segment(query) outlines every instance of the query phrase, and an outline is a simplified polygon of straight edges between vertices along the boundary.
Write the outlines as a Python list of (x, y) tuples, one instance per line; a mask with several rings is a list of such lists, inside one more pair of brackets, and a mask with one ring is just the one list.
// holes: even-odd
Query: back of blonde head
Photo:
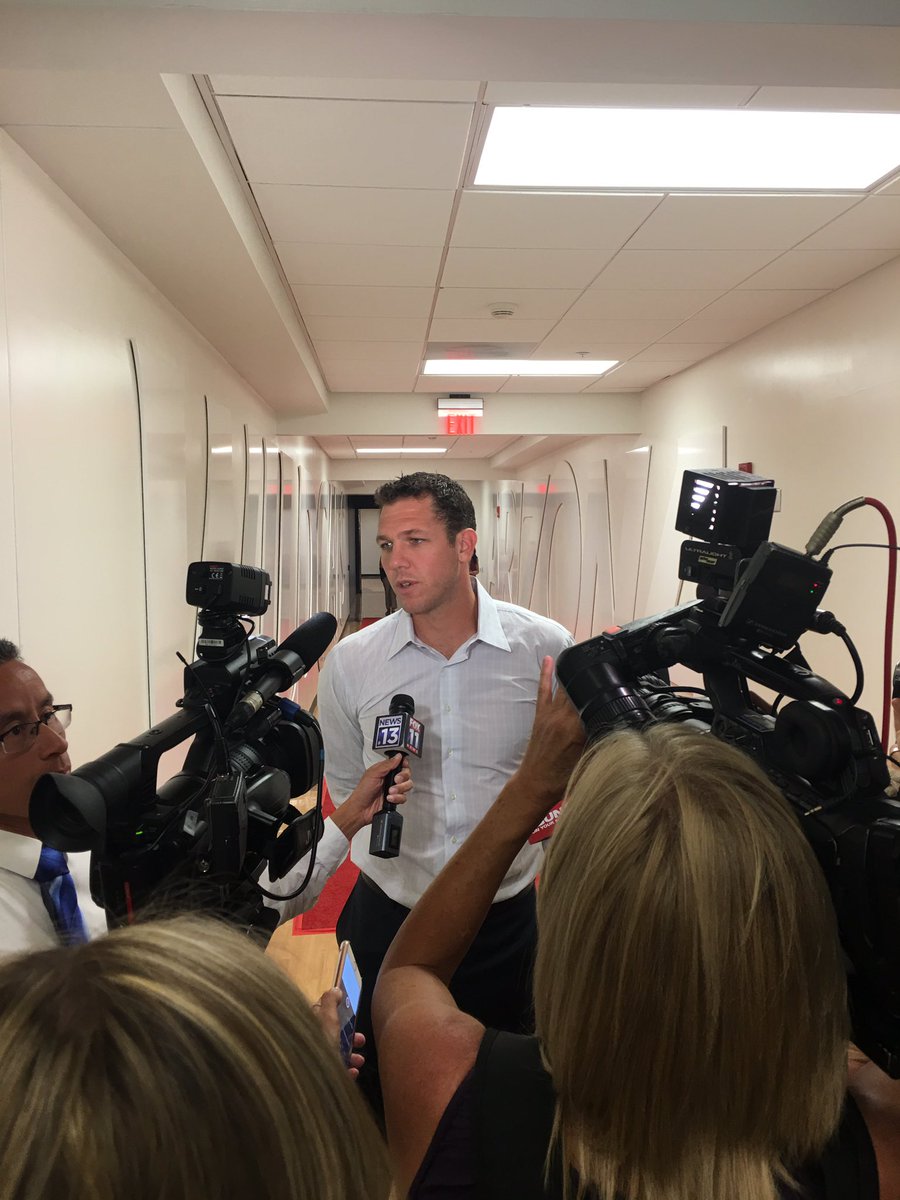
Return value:
[(389, 1183), (384, 1147), (355, 1090), (300, 992), (248, 939), (211, 921), (182, 918), (121, 930), (83, 947), (31, 955), (0, 965), (0, 1200), (301, 1200), (357, 1200), (388, 1197)]
[(846, 1016), (844, 981), (835, 922), (824, 880), (797, 822), (779, 793), (747, 756), (712, 737), (664, 723), (643, 732), (615, 732), (586, 756), (573, 777), (562, 818), (551, 845), (539, 895), (539, 942), (535, 979), (536, 1024), (558, 1097), (557, 1126), (565, 1159), (607, 1199), (619, 1191), (630, 1200), (769, 1200), (782, 1169), (820, 1151), (838, 1121), (845, 1080)]

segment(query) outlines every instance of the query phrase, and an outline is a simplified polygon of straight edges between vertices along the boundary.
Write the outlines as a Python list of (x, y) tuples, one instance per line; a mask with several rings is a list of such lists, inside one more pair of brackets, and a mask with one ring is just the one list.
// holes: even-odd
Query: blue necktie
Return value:
[(34, 877), (39, 884), (46, 908), (53, 921), (54, 927), (61, 941), (67, 945), (85, 943), (88, 939), (84, 920), (79, 908), (75, 886), (64, 853), (45, 845), (41, 849), (39, 864)]

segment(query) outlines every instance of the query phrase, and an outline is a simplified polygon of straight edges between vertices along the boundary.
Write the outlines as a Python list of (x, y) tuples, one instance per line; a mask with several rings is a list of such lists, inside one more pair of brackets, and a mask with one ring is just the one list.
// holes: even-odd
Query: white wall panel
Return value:
[[(182, 687), (175, 649), (192, 658), (194, 613), (184, 602), (185, 566), (200, 555), (205, 530), (209, 555), (259, 562), (264, 552), (262, 513), (264, 461), (275, 456), (244, 454), (244, 426), (255, 432), (252, 443), (262, 452), (262, 437), (274, 438), (274, 417), (253, 392), (5, 134), (0, 133), (0, 282), (0, 424), (0, 636), (14, 636), (57, 696), (76, 706), (70, 741), (76, 765), (141, 732), (155, 718), (168, 715)], [(305, 479), (300, 506), (327, 475), (327, 461), (309, 438), (292, 439), (291, 480), (302, 461)], [(315, 544), (300, 525), (295, 542), (304, 554), (296, 577), (301, 619), (309, 613), (308, 560)], [(276, 492), (268, 546), (277, 573), (282, 500)], [(206, 396), (212, 445), (232, 446), (207, 478)], [(244, 519), (245, 461), (255, 470), (249, 490), (257, 508)]]
[(54, 692), (77, 706), (70, 741), (76, 756), (92, 755), (143, 729), (148, 721), (146, 636), (138, 417), (128, 336), (129, 306), (120, 302), (127, 269), (113, 258), (98, 259), (98, 246), (104, 241), (55, 189), (40, 186), (40, 174), (4, 135), (0, 135), (0, 202), (3, 214), (3, 250), (7, 305), (16, 556), (3, 567), (14, 580), (20, 604), (19, 643)]
[(243, 564), (262, 567), (263, 563), (263, 520), (265, 481), (265, 458), (262, 436), (244, 426), (244, 440), (246, 471), (242, 544), (240, 557)]
[(520, 585), (522, 518), (524, 484), (519, 481), (500, 481), (495, 494), (496, 513), (496, 533), (491, 568), (491, 593), (499, 599), (519, 603)]
[(236, 423), (230, 409), (207, 395), (206, 406), (208, 451), (207, 464), (207, 491), (204, 509), (203, 557), (210, 560), (221, 559), (227, 562), (240, 561), (242, 542), (245, 491), (246, 487), (245, 470), (246, 459), (243, 427)]
[[(16, 554), (15, 540), (13, 463), (6, 303), (6, 285), (4, 256), (0, 253), (0, 563), (14, 565)], [(0, 575), (0, 636), (16, 641), (19, 636), (19, 617), (15, 570), (1, 570)], [(3, 205), (0, 201), (0, 248), (3, 244)]]
[(376, 509), (359, 509), (360, 539), (360, 569), (362, 575), (377, 575), (379, 570), (380, 555), (376, 540), (380, 512)]
[(611, 620), (604, 618), (599, 625), (595, 621), (594, 632), (600, 632), (605, 624), (624, 624), (636, 618), (636, 586), (644, 528), (644, 513), (652, 449), (638, 438), (610, 438), (605, 439), (606, 473), (608, 486), (609, 548), (611, 563)]
[(260, 633), (279, 640), (280, 603), (280, 558), (282, 477), (281, 470), (281, 457), (277, 447), (277, 438), (262, 438), (263, 456), (264, 485), (262, 505), (263, 520), (262, 525), (262, 556), (261, 565), (268, 573), (272, 582), (272, 600), (266, 613), (259, 618), (258, 629)]
[(297, 557), (298, 541), (298, 499), (295, 464), (286, 454), (280, 454), (280, 471), (281, 480), (280, 497), (281, 510), (280, 521), (280, 607), (277, 639), (280, 643), (294, 631), (300, 623), (299, 598), (298, 589), (299, 573)]

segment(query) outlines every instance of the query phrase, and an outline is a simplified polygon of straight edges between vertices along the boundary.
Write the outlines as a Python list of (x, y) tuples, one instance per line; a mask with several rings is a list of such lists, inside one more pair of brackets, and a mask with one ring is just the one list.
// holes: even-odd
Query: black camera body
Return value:
[[(593, 740), (616, 727), (640, 728), (653, 720), (685, 721), (743, 749), (766, 771), (787, 798), (822, 867), (832, 897), (847, 963), (850, 1007), (855, 1043), (893, 1077), (900, 1077), (900, 802), (884, 795), (890, 780), (873, 718), (836, 687), (797, 662), (777, 655), (806, 631), (831, 632), (837, 624), (831, 615), (816, 610), (831, 574), (822, 565), (794, 551), (762, 540), (758, 547), (734, 546), (740, 567), (732, 589), (706, 581), (704, 598), (632, 623), (570, 648), (560, 655), (556, 670)], [(679, 663), (703, 675), (702, 695), (682, 695), (668, 683), (667, 668)], [(763, 712), (749, 692), (751, 681), (791, 700), (775, 713)], [(721, 580), (721, 555), (711, 556), (712, 578)]]
[[(199, 613), (198, 659), (184, 668), (184, 693), (176, 713), (68, 775), (48, 775), (39, 780), (30, 799), (30, 822), (39, 839), (61, 850), (91, 850), (91, 892), (96, 903), (105, 909), (110, 926), (130, 920), (139, 909), (198, 909), (224, 915), (244, 928), (270, 932), (277, 923), (277, 911), (265, 907), (259, 879), (266, 867), (272, 879), (280, 879), (310, 851), (309, 877), (322, 827), (321, 800), (324, 754), (316, 719), (289, 700), (261, 696), (252, 689), (284, 690), (319, 658), (332, 638), (336, 624), (330, 614), (319, 614), (278, 647), (272, 638), (249, 637), (238, 616), (249, 607), (257, 616), (268, 604), (269, 577), (264, 571), (236, 564), (192, 563), (189, 569), (187, 593), (206, 605)], [(181, 771), (157, 789), (158, 764), (163, 753), (191, 738)], [(318, 805), (302, 816), (289, 800), (318, 786)]]

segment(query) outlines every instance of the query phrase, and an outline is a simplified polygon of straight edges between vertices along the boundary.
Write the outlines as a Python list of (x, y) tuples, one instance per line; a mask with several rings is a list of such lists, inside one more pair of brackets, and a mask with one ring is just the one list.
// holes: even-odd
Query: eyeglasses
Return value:
[(73, 708), (71, 704), (53, 706), (36, 721), (14, 726), (0, 736), (0, 750), (10, 756), (19, 755), (29, 750), (36, 742), (42, 725), (51, 728), (57, 734), (70, 726)]

